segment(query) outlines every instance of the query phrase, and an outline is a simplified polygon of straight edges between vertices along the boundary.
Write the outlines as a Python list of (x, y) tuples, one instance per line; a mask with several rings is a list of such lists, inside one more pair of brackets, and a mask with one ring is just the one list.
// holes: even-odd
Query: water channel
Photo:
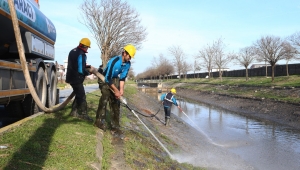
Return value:
[[(252, 119), (216, 107), (201, 103), (193, 102), (177, 96), (178, 102), (184, 112), (181, 112), (173, 106), (172, 113), (173, 113), (192, 126), (200, 133), (196, 134), (199, 135), (213, 145), (229, 153), (235, 157), (243, 161), (253, 169), (270, 170), (300, 170), (300, 131), (292, 128), (280, 125)], [(148, 93), (158, 100), (161, 93)], [(209, 155), (217, 158), (219, 155)], [(200, 161), (205, 159), (194, 159)], [(202, 165), (199, 161), (198, 165)], [(220, 152), (214, 152), (218, 154)]]

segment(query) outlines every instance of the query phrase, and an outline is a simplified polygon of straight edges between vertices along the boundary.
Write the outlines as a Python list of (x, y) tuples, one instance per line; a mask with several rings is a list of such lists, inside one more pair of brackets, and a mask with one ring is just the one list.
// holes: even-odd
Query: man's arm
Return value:
[(124, 93), (124, 91), (125, 81), (120, 81), (120, 93), (122, 97)]
[(179, 106), (175, 97), (173, 97), (172, 102), (173, 100), (173, 104), (179, 108), (181, 112), (182, 110), (180, 106)]
[(108, 86), (111, 88), (109, 89), (113, 90), (114, 94), (116, 98), (116, 99), (120, 99), (121, 95), (121, 93), (120, 92), (114, 84), (112, 84)]

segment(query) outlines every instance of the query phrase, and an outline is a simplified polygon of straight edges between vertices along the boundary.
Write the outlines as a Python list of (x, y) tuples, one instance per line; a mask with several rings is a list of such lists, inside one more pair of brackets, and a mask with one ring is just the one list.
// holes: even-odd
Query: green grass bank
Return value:
[[(109, 130), (104, 133), (103, 138), (101, 142), (104, 149), (102, 155), (101, 159), (97, 158), (96, 147), (98, 143), (96, 135), (96, 128), (90, 122), (69, 116), (71, 109), (71, 102), (64, 109), (55, 113), (47, 114), (43, 114), (27, 121), (0, 134), (0, 146), (6, 146), (0, 150), (0, 170), (7, 170), (17, 169), (28, 170), (36, 170), (45, 169), (54, 170), (58, 169), (71, 170), (75, 169), (86, 170), (95, 169), (93, 165), (101, 163), (101, 169), (106, 170), (112, 168), (112, 160), (115, 154), (120, 151), (114, 144), (114, 138)], [(178, 162), (170, 159), (168, 155), (163, 151), (149, 133), (138, 123), (134, 126), (139, 126), (138, 130), (128, 127), (127, 123), (135, 123), (138, 121), (127, 108), (121, 106), (121, 122), (122, 130), (125, 136), (124, 140), (122, 140), (122, 148), (124, 159), (126, 164), (133, 169), (200, 169), (187, 164)], [(88, 114), (94, 119), (98, 105), (99, 97), (101, 94), (99, 90), (87, 95), (88, 109)], [(129, 99), (136, 94), (137, 90), (135, 86), (127, 85), (125, 92), (125, 97)], [(164, 142), (171, 143), (176, 149), (176, 143), (163, 136)]]
[(244, 77), (223, 77), (222, 81), (218, 78), (211, 78), (207, 79), (203, 78), (199, 79), (187, 79), (165, 80), (164, 83), (170, 86), (177, 86), (180, 84), (180, 88), (196, 90), (210, 93), (231, 95), (232, 96), (239, 96), (251, 98), (269, 99), (271, 100), (292, 103), (296, 104), (300, 103), (300, 75), (289, 76), (275, 77), (274, 81), (273, 83), (270, 77), (250, 77), (247, 82)]

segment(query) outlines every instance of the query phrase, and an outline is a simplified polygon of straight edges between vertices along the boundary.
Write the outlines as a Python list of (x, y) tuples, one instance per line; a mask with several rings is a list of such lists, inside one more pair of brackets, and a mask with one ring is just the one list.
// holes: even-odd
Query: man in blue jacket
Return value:
[(134, 46), (129, 44), (124, 47), (121, 56), (116, 56), (112, 58), (108, 61), (107, 65), (103, 72), (105, 78), (105, 82), (102, 82), (99, 78), (98, 82), (102, 95), (99, 101), (96, 117), (96, 122), (95, 120), (94, 126), (98, 127), (103, 130), (106, 130), (107, 126), (105, 121), (106, 115), (106, 106), (108, 101), (110, 104), (112, 114), (111, 115), (112, 122), (111, 123), (112, 131), (119, 133), (121, 133), (120, 128), (119, 122), (120, 110), (120, 103), (119, 98), (123, 95), (124, 91), (125, 80), (129, 71), (131, 64), (130, 60), (135, 57), (136, 49)]
[(181, 109), (179, 105), (178, 106), (177, 101), (174, 95), (176, 94), (176, 89), (174, 88), (172, 88), (169, 93), (165, 93), (161, 95), (161, 100), (164, 107), (165, 117), (165, 125), (168, 126), (169, 124), (171, 112), (172, 103), (173, 104), (179, 108), (180, 109)]
[(82, 38), (78, 46), (70, 51), (68, 58), (68, 64), (66, 78), (66, 82), (70, 84), (72, 87), (75, 94), (75, 98), (72, 104), (72, 110), (70, 114), (72, 116), (73, 116), (85, 119), (89, 121), (93, 120), (88, 116), (87, 111), (87, 105), (85, 92), (83, 84), (83, 80), (84, 81), (86, 76), (90, 74), (86, 69), (86, 62), (87, 58), (86, 54), (89, 47), (90, 48), (91, 41), (87, 38)]

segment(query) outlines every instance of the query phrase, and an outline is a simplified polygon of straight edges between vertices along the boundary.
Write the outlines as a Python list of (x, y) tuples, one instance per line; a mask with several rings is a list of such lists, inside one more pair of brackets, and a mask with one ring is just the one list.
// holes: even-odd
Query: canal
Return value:
[[(199, 135), (209, 143), (215, 146), (211, 149), (218, 148), (221, 150), (225, 150), (230, 158), (232, 154), (236, 158), (245, 162), (245, 164), (249, 165), (248, 169), (275, 170), (287, 169), (288, 170), (300, 170), (300, 131), (292, 128), (272, 123), (248, 118), (229, 111), (206, 104), (194, 102), (177, 96), (178, 102), (184, 111), (182, 113), (174, 106), (171, 113), (181, 118), (185, 122), (195, 128), (200, 133), (196, 134)], [(199, 158), (194, 159), (193, 165), (203, 166), (204, 165), (202, 161), (207, 161), (208, 158), (200, 158), (201, 156), (197, 154)], [(158, 100), (161, 93), (152, 93), (147, 94)], [(223, 160), (218, 159), (220, 152), (210, 151), (216, 155), (211, 155), (209, 156), (214, 157), (219, 161)], [(230, 169), (230, 164), (224, 169)], [(198, 152), (202, 152), (200, 148)], [(199, 145), (206, 145), (203, 143)], [(208, 167), (214, 167), (213, 165)]]

